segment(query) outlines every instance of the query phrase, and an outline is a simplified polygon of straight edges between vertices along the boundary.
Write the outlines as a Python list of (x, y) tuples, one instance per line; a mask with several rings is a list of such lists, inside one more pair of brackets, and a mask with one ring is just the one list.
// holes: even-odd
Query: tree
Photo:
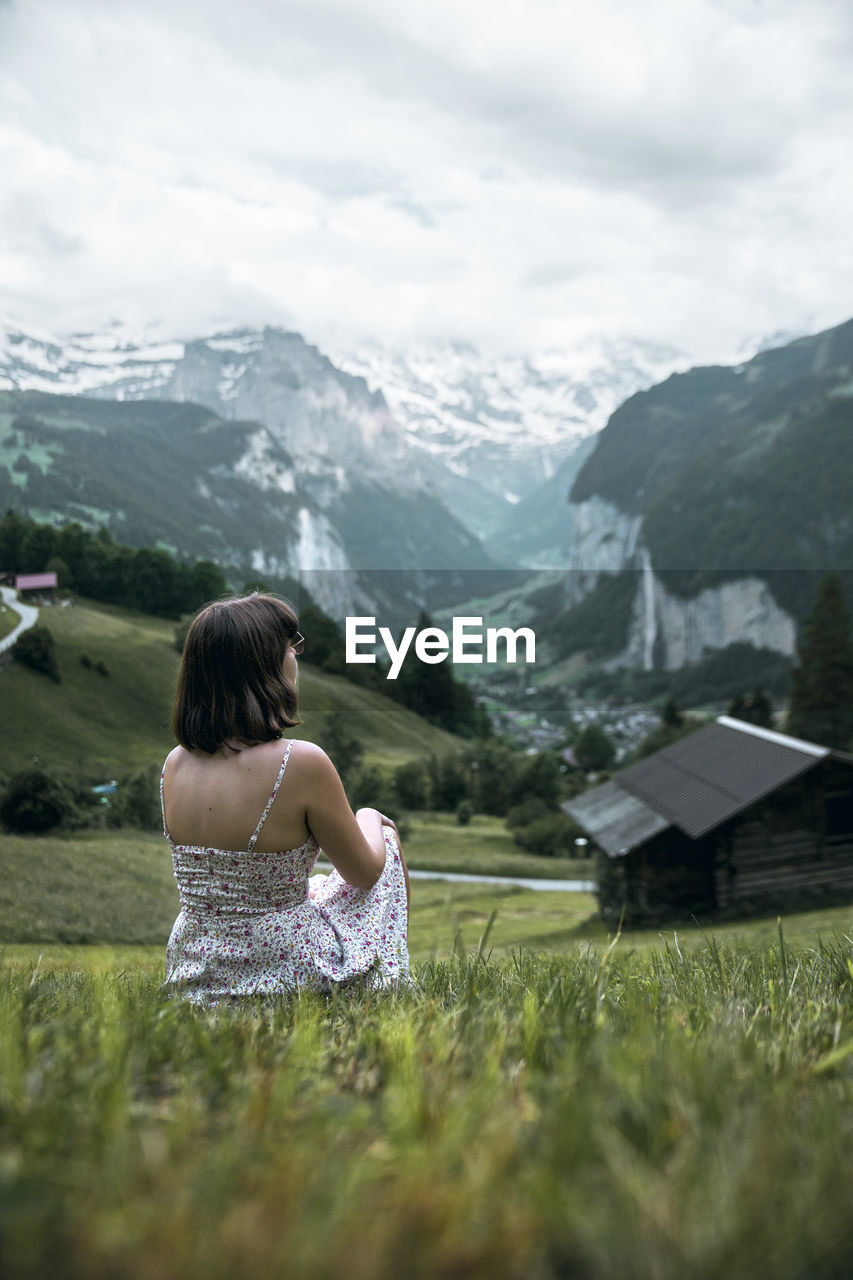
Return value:
[(396, 795), (387, 778), (376, 766), (368, 765), (359, 767), (347, 776), (346, 785), (347, 795), (353, 809), (365, 806), (379, 809), (380, 811), (393, 816), (398, 804)]
[(439, 760), (434, 756), (429, 757), (428, 768), (432, 805), (434, 809), (444, 811), (454, 811), (463, 799), (468, 799), (468, 778), (470, 766), (456, 756), (446, 755)]
[(457, 824), (461, 826), (468, 826), (474, 813), (473, 806), (469, 800), (463, 799), (458, 804), (456, 808), (456, 816)]
[(0, 568), (5, 571), (12, 572), (22, 572), (24, 568), (23, 557), (23, 551), (31, 525), (27, 519), (9, 510), (0, 524)]
[(206, 559), (202, 559), (195, 562), (191, 569), (191, 578), (193, 599), (191, 607), (196, 608), (220, 598), (227, 592), (227, 582), (223, 571), (216, 563)]
[(51, 525), (34, 523), (30, 527), (23, 545), (22, 556), (26, 571), (35, 572), (41, 572), (45, 570), (50, 558), (56, 554), (58, 535), (56, 530)]
[(306, 661), (327, 671), (337, 674), (347, 675), (345, 643), (344, 636), (338, 624), (314, 605), (308, 604), (299, 610), (299, 627), (306, 640)]
[(181, 611), (179, 604), (179, 577), (178, 566), (170, 554), (162, 549), (141, 548), (134, 555), (132, 564), (130, 589), (134, 606), (142, 612), (179, 616)]
[(820, 581), (815, 607), (803, 626), (798, 646), (799, 666), (793, 671), (791, 697), (786, 728), (790, 734), (830, 747), (847, 749), (853, 739), (853, 647), (850, 618), (845, 607), (841, 582), (837, 573), (828, 573)]
[(520, 770), (516, 781), (511, 791), (510, 805), (518, 805), (528, 799), (537, 798), (544, 802), (547, 810), (557, 810), (561, 791), (561, 777), (558, 758), (551, 752), (544, 751), (526, 759)]
[(57, 576), (57, 585), (60, 590), (66, 590), (71, 587), (72, 583), (70, 570), (66, 562), (59, 555), (54, 555), (47, 561), (46, 568), (46, 572), (55, 572)]
[[(391, 696), (432, 723), (452, 731), (456, 728), (455, 684), (450, 663), (446, 660), (438, 664), (424, 663), (418, 658), (412, 644), (407, 653), (398, 676), (389, 690)], [(417, 633), (430, 628), (434, 625), (427, 614), (422, 611), (417, 621)]]
[(684, 718), (673, 697), (669, 695), (664, 706), (661, 719), (663, 724), (675, 728), (681, 727), (684, 721)]
[(509, 808), (519, 774), (525, 758), (508, 744), (494, 739), (486, 739), (475, 749), (470, 749), (467, 759), (467, 768), (469, 772), (469, 797), (477, 811), (499, 817), (504, 816)]
[[(465, 684), (454, 677), (451, 662), (447, 659), (437, 663), (424, 663), (418, 658), (413, 644), (404, 658), (399, 675), (395, 681), (389, 683), (388, 694), (430, 722), (452, 732), (468, 738), (488, 738), (492, 732), (490, 718), (485, 708), (480, 706)], [(430, 629), (434, 626), (428, 615), (422, 611), (418, 619), (417, 632)]]
[(644, 737), (635, 749), (631, 757), (632, 762), (645, 758), (660, 751), (692, 733), (701, 726), (702, 721), (693, 716), (689, 717), (682, 715), (682, 721), (679, 725), (668, 724), (662, 721)]
[(769, 698), (760, 688), (751, 693), (738, 695), (732, 702), (728, 708), (727, 715), (761, 727), (771, 728), (773, 723), (773, 715), (772, 704)]
[(593, 723), (587, 726), (580, 735), (574, 747), (574, 756), (579, 766), (587, 772), (593, 771), (597, 772), (608, 769), (615, 759), (615, 746), (601, 726)]
[(405, 809), (428, 809), (429, 803), (430, 780), (424, 761), (414, 760), (399, 766), (394, 772), (394, 783), (399, 803)]
[(364, 753), (363, 746), (351, 729), (348, 722), (339, 710), (332, 709), (324, 717), (322, 732), (322, 739), (324, 747), (334, 764), (344, 784), (348, 788), (350, 779), (361, 769)]

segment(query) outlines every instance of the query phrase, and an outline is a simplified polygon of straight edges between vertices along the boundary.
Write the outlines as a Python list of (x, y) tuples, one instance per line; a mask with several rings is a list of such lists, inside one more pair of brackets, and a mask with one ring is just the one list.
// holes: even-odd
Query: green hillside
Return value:
[(487, 569), (496, 567), (480, 543), (430, 491), (414, 489), (401, 494), (393, 483), (382, 483), (382, 468), (375, 483), (341, 485), (331, 462), (326, 472), (302, 471), (279, 437), (259, 422), (226, 420), (199, 404), (158, 400), (115, 401), (29, 391), (0, 390), (0, 512), (10, 508), (39, 520), (76, 521), (93, 530), (104, 525), (116, 540), (134, 547), (150, 547), (155, 529), (157, 545), (193, 558), (214, 559), (235, 583), (257, 575), (256, 552), (262, 547), (267, 563), (263, 576), (273, 585), (284, 583), (282, 566), (296, 561), (302, 525), (323, 531), (330, 524), (347, 549), (350, 562), (355, 568), (393, 570)]
[(13, 608), (0, 601), (0, 641), (15, 628), (20, 620), (19, 616)]
[[(174, 623), (80, 599), (70, 607), (42, 608), (39, 621), (50, 629), (55, 639), (62, 682), (58, 684), (14, 662), (0, 668), (0, 777), (34, 762), (69, 765), (99, 780), (163, 759), (174, 744), (169, 728), (170, 707), (178, 661), (173, 642)], [(299, 668), (303, 723), (292, 734), (322, 743), (322, 721), (328, 710), (339, 710), (363, 744), (368, 762), (390, 767), (416, 757), (456, 749), (458, 740), (385, 697), (304, 664)], [(84, 655), (107, 666), (106, 676), (80, 662)]]

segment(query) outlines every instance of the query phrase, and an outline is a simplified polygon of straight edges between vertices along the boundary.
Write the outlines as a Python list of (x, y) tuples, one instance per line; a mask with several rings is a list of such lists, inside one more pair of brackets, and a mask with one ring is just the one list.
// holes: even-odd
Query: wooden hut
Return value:
[(600, 909), (606, 917), (654, 917), (679, 912), (750, 906), (774, 899), (853, 893), (853, 756), (722, 715), (715, 722), (623, 770), (611, 780), (572, 799), (563, 806), (595, 842), (598, 852)]
[(17, 574), (15, 581), (15, 587), (18, 592), (27, 594), (31, 599), (35, 597), (40, 603), (54, 603), (58, 582), (57, 574), (53, 572), (43, 572), (30, 574)]

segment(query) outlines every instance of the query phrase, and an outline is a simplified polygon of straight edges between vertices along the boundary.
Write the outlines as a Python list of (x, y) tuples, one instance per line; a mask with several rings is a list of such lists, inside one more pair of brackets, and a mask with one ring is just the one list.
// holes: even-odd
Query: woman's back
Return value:
[(166, 761), (160, 779), (165, 833), (169, 841), (182, 906), (167, 947), (167, 982), (195, 1003), (218, 1004), (225, 998), (259, 993), (277, 994), (307, 985), (327, 990), (332, 984), (367, 978), (375, 987), (408, 980), (406, 875), (394, 830), (384, 827), (385, 865), (378, 879), (368, 890), (349, 885), (337, 871), (309, 879), (321, 847), (307, 825), (301, 780), (310, 792), (319, 748), (280, 740), (219, 757), (204, 757), (177, 747)]
[[(266, 852), (294, 849), (306, 841), (310, 835), (305, 818), (305, 805), (302, 786), (307, 744), (292, 742), (289, 751), (281, 739), (234, 751), (228, 751), (209, 756), (176, 747), (164, 765), (164, 811), (168, 832), (176, 843), (208, 846), (223, 849), (246, 850), (262, 816), (266, 813), (253, 847)], [(287, 769), (287, 786), (282, 788), (283, 766)], [(274, 804), (267, 806), (274, 795)]]
[[(335, 767), (322, 750), (310, 743), (281, 740), (282, 731), (297, 724), (297, 658), (304, 646), (291, 605), (263, 592), (207, 604), (192, 620), (184, 642), (172, 716), (172, 729), (180, 745), (169, 755), (160, 777), (164, 832), (169, 840), (182, 906), (167, 947), (167, 985), (199, 1004), (256, 992), (279, 993), (308, 984), (328, 989), (330, 983), (366, 979), (374, 987), (407, 978), (408, 877), (393, 824), (375, 809), (352, 811)], [(309, 878), (321, 846), (335, 868), (329, 876)]]

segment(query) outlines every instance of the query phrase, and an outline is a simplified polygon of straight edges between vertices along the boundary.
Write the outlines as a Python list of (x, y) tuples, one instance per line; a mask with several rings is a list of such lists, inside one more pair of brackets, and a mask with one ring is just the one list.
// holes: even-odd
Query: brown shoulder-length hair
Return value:
[(250, 745), (279, 738), (284, 729), (297, 724), (297, 686), (284, 674), (283, 664), (288, 648), (298, 634), (298, 618), (288, 602), (269, 594), (255, 593), (207, 604), (193, 619), (184, 642), (171, 723), (173, 734), (184, 748), (212, 754), (229, 741)]

